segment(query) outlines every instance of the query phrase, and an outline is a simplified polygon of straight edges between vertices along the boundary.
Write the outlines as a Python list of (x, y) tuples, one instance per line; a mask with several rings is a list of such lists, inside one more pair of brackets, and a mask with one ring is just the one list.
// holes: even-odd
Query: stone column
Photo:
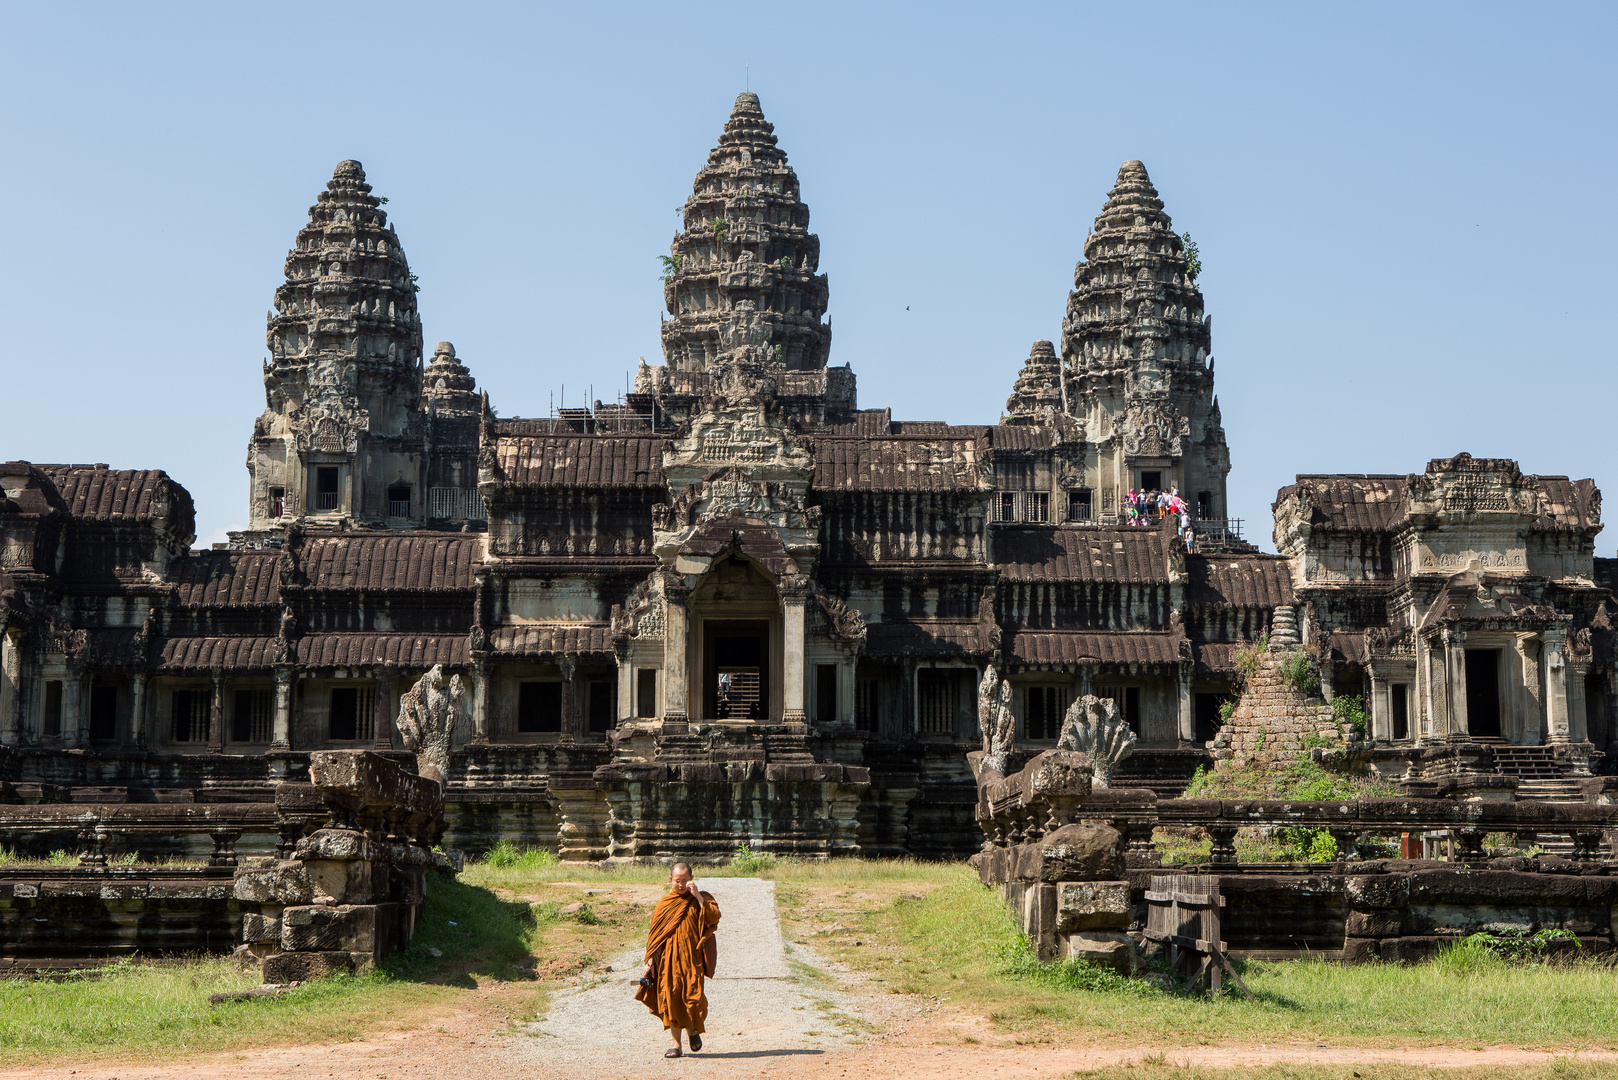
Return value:
[(275, 699), (271, 751), (289, 751), (292, 747), (292, 735), (291, 712), (294, 677), (294, 670), (288, 666), (281, 666), (274, 669), (275, 687)]
[(81, 729), (81, 698), (85, 682), (85, 674), (75, 666), (68, 665), (63, 682), (62, 705), (59, 735), (61, 745), (68, 747), (79, 746), (84, 741)]
[(1457, 629), (1444, 631), (1446, 674), (1447, 718), (1446, 731), (1449, 735), (1469, 735), (1469, 728), (1467, 710), (1465, 657), (1465, 632)]
[(1546, 693), (1546, 727), (1548, 743), (1566, 743), (1571, 741), (1568, 709), (1567, 676), (1568, 665), (1566, 656), (1567, 636), (1565, 628), (1545, 631), (1543, 651)]
[(0, 744), (14, 746), (22, 742), (20, 709), (21, 703), (21, 666), (20, 631), (10, 627), (2, 627), (0, 631)]
[(898, 735), (902, 738), (919, 733), (919, 718), (917, 714), (917, 678), (918, 662), (912, 657), (906, 657), (901, 665), (902, 675)]
[(486, 659), (480, 658), (473, 660), (474, 680), (472, 709), (473, 743), (488, 744), (491, 740), (488, 719), (490, 665)]
[(577, 740), (579, 725), (575, 677), (576, 671), (576, 659), (572, 657), (563, 657), (558, 661), (562, 676), (560, 730), (560, 741), (564, 744), (572, 744)]
[(807, 594), (801, 591), (783, 594), (784, 610), (783, 660), (783, 722), (788, 723), (806, 723), (806, 715), (804, 707), (805, 692), (805, 622)]
[(207, 751), (212, 754), (222, 753), (223, 743), (223, 716), (224, 678), (222, 670), (216, 669), (210, 673), (210, 700)]
[(1393, 737), (1391, 707), (1388, 682), (1373, 668), (1371, 674), (1371, 733), (1373, 741), (1379, 743), (1391, 741)]
[(375, 683), (374, 704), (374, 733), (373, 750), (380, 752), (392, 751), (392, 720), (396, 712), (392, 707), (396, 670), (387, 666), (375, 668), (373, 674)]
[(146, 745), (145, 723), (146, 719), (146, 695), (149, 678), (148, 673), (138, 672), (130, 677), (130, 717), (125, 745), (134, 749), (144, 749)]
[(1419, 703), (1420, 707), (1420, 715), (1414, 719), (1416, 743), (1422, 744), (1432, 741), (1436, 731), (1436, 721), (1433, 670), (1434, 660), (1433, 651), (1426, 639), (1419, 639), (1419, 648), (1418, 676), (1421, 682)]
[(1183, 743), (1194, 743), (1196, 739), (1195, 717), (1193, 706), (1192, 681), (1193, 661), (1183, 659), (1178, 666), (1177, 694), (1179, 737)]
[(1092, 664), (1081, 664), (1080, 669), (1081, 684), (1080, 689), (1081, 696), (1094, 696), (1096, 665)]
[(1568, 661), (1564, 678), (1566, 690), (1566, 712), (1570, 742), (1580, 743), (1589, 741), (1587, 708), (1585, 701), (1585, 679), (1588, 665)]
[(664, 667), (663, 720), (667, 723), (685, 723), (688, 719), (688, 705), (689, 685), (687, 655), (688, 606), (689, 590), (682, 587), (666, 586), (666, 620), (664, 654)]

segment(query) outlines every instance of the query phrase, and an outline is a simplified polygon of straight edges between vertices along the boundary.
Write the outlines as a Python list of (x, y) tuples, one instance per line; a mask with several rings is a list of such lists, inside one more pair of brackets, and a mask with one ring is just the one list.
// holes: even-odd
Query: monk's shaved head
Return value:
[(671, 868), (671, 879), (676, 881), (689, 880), (693, 877), (692, 872), (688, 863), (681, 861), (673, 864)]

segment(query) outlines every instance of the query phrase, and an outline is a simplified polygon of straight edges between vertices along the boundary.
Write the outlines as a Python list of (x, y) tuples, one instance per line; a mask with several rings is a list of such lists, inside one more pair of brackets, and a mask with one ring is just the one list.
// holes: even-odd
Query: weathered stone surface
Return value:
[(1115, 929), (1127, 930), (1132, 920), (1132, 905), (1129, 881), (1088, 882), (1063, 882), (1057, 884), (1057, 932), (1064, 933), (1085, 930)]
[(1124, 877), (1123, 839), (1118, 831), (1108, 826), (1073, 824), (1055, 830), (1038, 843), (1024, 846), (1020, 877), (1026, 880), (1049, 881), (1112, 881)]
[(1348, 877), (1346, 884), (1346, 896), (1354, 907), (1361, 909), (1404, 907), (1409, 901), (1410, 878), (1407, 874), (1389, 874)]
[(280, 918), (260, 913), (250, 912), (242, 916), (242, 939), (243, 943), (280, 942), (282, 935), (282, 922)]
[(1100, 930), (1087, 930), (1061, 935), (1062, 954), (1065, 958), (1083, 961), (1112, 969), (1124, 975), (1134, 975), (1140, 967), (1139, 951), (1134, 942), (1128, 935), (1118, 931)]
[(282, 952), (266, 957), (263, 962), (263, 979), (266, 984), (288, 984), (336, 974), (350, 974), (363, 972), (374, 962), (369, 955), (338, 951), (320, 952)]
[(1403, 930), (1403, 916), (1397, 911), (1377, 910), (1375, 911), (1354, 911), (1349, 914), (1345, 926), (1345, 932), (1352, 937), (1377, 938), (1399, 936)]
[(282, 915), (281, 946), (286, 951), (319, 951), (376, 952), (378, 941), (377, 923), (381, 909), (376, 905), (328, 906), (287, 906)]

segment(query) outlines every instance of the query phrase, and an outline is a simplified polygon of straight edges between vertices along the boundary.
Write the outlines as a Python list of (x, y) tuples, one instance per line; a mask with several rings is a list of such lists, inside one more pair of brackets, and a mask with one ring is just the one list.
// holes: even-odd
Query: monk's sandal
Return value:
[(682, 1056), (682, 1050), (677, 1047), (669, 1049), (665, 1053), (665, 1058), (678, 1058)]

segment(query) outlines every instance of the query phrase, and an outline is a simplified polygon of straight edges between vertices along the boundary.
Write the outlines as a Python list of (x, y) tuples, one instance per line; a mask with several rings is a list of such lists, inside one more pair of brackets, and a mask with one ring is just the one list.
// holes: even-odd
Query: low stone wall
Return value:
[(832, 764), (767, 764), (758, 760), (717, 763), (666, 764), (618, 764), (600, 767), (590, 777), (555, 777), (550, 785), (562, 822), (558, 831), (560, 855), (564, 860), (626, 862), (679, 858), (717, 862), (729, 858), (739, 841), (745, 839), (756, 849), (782, 855), (817, 858), (860, 853), (860, 804), (869, 786), (868, 770)]
[[(1374, 958), (1403, 962), (1423, 961), (1468, 934), (1559, 929), (1574, 933), (1588, 953), (1611, 952), (1618, 935), (1613, 919), (1618, 912), (1618, 879), (1610, 864), (1575, 863), (1563, 858), (1493, 860), (1495, 868), (1479, 869), (1432, 861), (1373, 861), (1327, 873), (1253, 865), (1216, 875), (1224, 903), (1223, 936), (1235, 956), (1279, 958), (1311, 955), (1357, 962)], [(1163, 869), (1130, 870), (1135, 930), (1145, 923), (1145, 894), (1151, 877)]]
[(229, 951), (239, 940), (241, 906), (232, 898), (232, 867), (62, 867), (0, 867), (0, 972), (71, 968), (137, 953), (156, 956)]

